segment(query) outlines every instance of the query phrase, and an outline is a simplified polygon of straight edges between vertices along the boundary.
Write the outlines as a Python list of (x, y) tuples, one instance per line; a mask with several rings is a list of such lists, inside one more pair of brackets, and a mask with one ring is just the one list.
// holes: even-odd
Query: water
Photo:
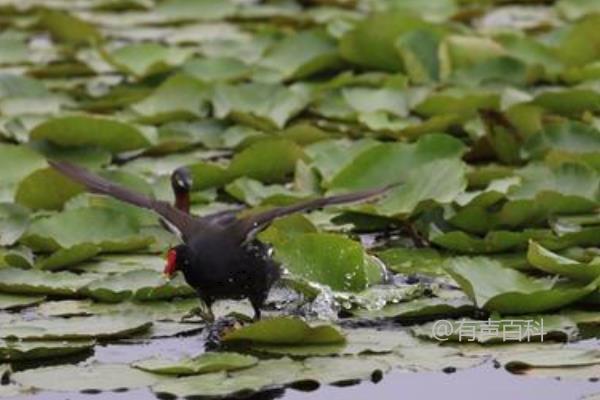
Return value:
[[(578, 400), (586, 396), (600, 392), (600, 382), (562, 380), (513, 375), (500, 368), (496, 368), (489, 362), (481, 366), (449, 374), (441, 372), (416, 372), (393, 371), (385, 375), (382, 380), (376, 383), (368, 381), (345, 387), (323, 386), (311, 391), (304, 391), (290, 388), (257, 394), (245, 399), (250, 400), (277, 399), (288, 400), (355, 400), (372, 398), (378, 400), (441, 399), (472, 399), (501, 400), (513, 399), (526, 400)], [(106, 392), (94, 394), (74, 393), (57, 393), (43, 392), (38, 394), (13, 398), (17, 400), (152, 400), (157, 398), (148, 388), (123, 392)]]

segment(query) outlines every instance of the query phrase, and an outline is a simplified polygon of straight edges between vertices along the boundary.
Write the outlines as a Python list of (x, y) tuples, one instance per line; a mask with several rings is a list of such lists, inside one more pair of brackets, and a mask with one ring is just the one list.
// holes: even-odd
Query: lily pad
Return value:
[(146, 331), (151, 327), (152, 323), (142, 316), (125, 315), (115, 315), (63, 318), (56, 318), (40, 320), (15, 321), (3, 329), (0, 334), (4, 339), (35, 340), (72, 340), (95, 339), (108, 339), (125, 338)]
[(254, 357), (237, 353), (223, 352), (205, 353), (197, 357), (178, 360), (150, 359), (140, 361), (133, 364), (134, 367), (145, 371), (165, 375), (176, 375), (180, 376), (206, 374), (221, 371), (229, 371), (246, 368), (250, 367), (257, 364), (258, 360)]
[(29, 224), (29, 214), (28, 210), (18, 205), (10, 203), (0, 203), (0, 246), (9, 246), (14, 244), (26, 230)]
[(116, 153), (144, 148), (149, 146), (150, 142), (138, 128), (133, 125), (113, 119), (82, 115), (80, 116), (68, 116), (53, 118), (35, 127), (31, 132), (30, 137), (34, 140), (44, 139), (63, 147), (96, 146)]
[(191, 77), (184, 74), (178, 74), (171, 77), (158, 87), (152, 94), (141, 101), (132, 105), (132, 109), (139, 114), (142, 121), (155, 123), (173, 120), (190, 119), (196, 117), (201, 117), (206, 116), (209, 96), (209, 91), (203, 83)]
[(283, 128), (289, 119), (297, 114), (306, 106), (308, 99), (305, 93), (298, 91), (294, 91), (282, 85), (258, 83), (248, 83), (238, 85), (216, 84), (212, 100), (215, 114), (219, 118), (229, 117), (260, 127), (270, 129)]
[(367, 260), (366, 254), (360, 244), (343, 236), (329, 233), (304, 233), (287, 237), (281, 236), (272, 243), (276, 249), (274, 257), (284, 265), (292, 275), (301, 278), (327, 285), (336, 290), (355, 292), (365, 289), (368, 283), (366, 268)]
[(21, 241), (35, 250), (42, 251), (53, 251), (83, 244), (93, 244), (105, 251), (127, 251), (145, 248), (153, 239), (139, 234), (139, 226), (124, 214), (109, 209), (95, 208), (81, 208), (67, 211), (47, 218), (39, 219), (32, 223)]
[(344, 335), (334, 327), (329, 325), (321, 325), (312, 327), (302, 320), (298, 318), (288, 317), (279, 317), (277, 318), (265, 319), (252, 324), (227, 333), (223, 338), (224, 342), (243, 341), (258, 343), (285, 344), (290, 345), (343, 343), (345, 339)]
[(89, 351), (93, 348), (95, 342), (87, 340), (69, 341), (32, 341), (10, 340), (0, 340), (0, 360), (12, 362), (25, 360), (52, 359)]
[(115, 364), (93, 364), (84, 366), (67, 365), (63, 366), (47, 367), (32, 369), (13, 374), (12, 379), (19, 384), (40, 389), (65, 392), (88, 391), (109, 391), (140, 388), (154, 384), (160, 380), (159, 376), (138, 370), (125, 365)]
[(557, 283), (551, 280), (533, 279), (520, 272), (503, 267), (500, 262), (488, 258), (480, 257), (471, 258), (459, 257), (447, 260), (446, 266), (448, 273), (459, 283), (462, 288), (478, 307), (491, 311), (495, 311), (505, 314), (522, 314), (545, 311), (559, 308), (574, 302), (586, 296), (597, 288), (597, 282), (592, 282), (586, 286)]
[(111, 303), (123, 301), (127, 299), (141, 301), (162, 300), (166, 300), (178, 297), (183, 297), (195, 295), (195, 290), (186, 284), (181, 277), (168, 281), (159, 272), (143, 269), (112, 275), (92, 282), (82, 289), (82, 293), (98, 301)]
[(576, 261), (552, 252), (533, 241), (531, 241), (529, 245), (527, 256), (529, 263), (539, 269), (548, 273), (561, 275), (585, 283), (591, 282), (600, 277), (600, 263), (595, 263), (587, 264)]
[(124, 46), (110, 52), (104, 52), (103, 55), (107, 61), (123, 72), (127, 73), (139, 78), (167, 71), (174, 66), (182, 64), (193, 52), (189, 49), (174, 47), (169, 47), (156, 43), (140, 43)]
[(0, 268), (0, 291), (7, 293), (30, 295), (50, 295), (73, 296), (77, 294), (82, 287), (98, 277), (91, 275), (79, 275), (68, 272), (57, 272), (53, 273), (39, 270), (25, 270), (17, 268), (7, 267), (9, 268)]
[(10, 294), (0, 293), (0, 310), (6, 310), (17, 309), (32, 306), (41, 303), (45, 300), (45, 296), (36, 296), (16, 295)]

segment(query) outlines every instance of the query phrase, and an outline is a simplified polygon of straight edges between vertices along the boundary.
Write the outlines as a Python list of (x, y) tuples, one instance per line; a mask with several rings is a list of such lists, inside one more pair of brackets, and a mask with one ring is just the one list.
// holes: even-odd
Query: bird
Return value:
[(163, 226), (177, 234), (181, 238), (181, 243), (167, 250), (164, 274), (170, 278), (180, 270), (185, 280), (195, 291), (204, 304), (204, 312), (200, 314), (207, 321), (214, 321), (211, 305), (219, 299), (249, 299), (254, 311), (254, 320), (261, 319), (261, 310), (274, 283), (280, 278), (281, 272), (280, 266), (272, 257), (271, 247), (257, 239), (256, 235), (276, 219), (295, 213), (318, 209), (331, 205), (363, 201), (385, 194), (393, 185), (344, 194), (315, 198), (238, 217), (238, 210), (231, 210), (200, 217), (190, 214), (190, 201), (189, 194), (192, 186), (191, 173), (184, 167), (176, 169), (171, 176), (171, 184), (175, 197), (174, 205), (164, 201), (154, 199), (119, 185), (93, 173), (83, 167), (64, 161), (48, 160), (49, 165), (65, 176), (81, 185), (90, 192), (110, 196), (123, 202), (154, 211), (161, 219)]

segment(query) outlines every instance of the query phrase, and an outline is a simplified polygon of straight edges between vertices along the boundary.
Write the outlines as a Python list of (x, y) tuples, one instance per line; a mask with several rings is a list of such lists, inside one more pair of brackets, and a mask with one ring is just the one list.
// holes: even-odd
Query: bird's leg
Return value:
[(261, 319), (261, 309), (266, 299), (266, 295), (261, 294), (257, 296), (254, 296), (249, 299), (253, 308), (254, 312), (254, 316), (252, 320), (257, 321)]

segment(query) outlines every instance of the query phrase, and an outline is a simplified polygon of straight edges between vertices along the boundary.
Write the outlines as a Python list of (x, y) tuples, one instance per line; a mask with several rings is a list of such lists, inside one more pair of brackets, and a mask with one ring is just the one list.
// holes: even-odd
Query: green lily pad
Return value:
[(539, 229), (526, 229), (520, 232), (508, 231), (492, 231), (486, 234), (483, 238), (468, 234), (462, 231), (452, 231), (444, 233), (435, 233), (429, 238), (432, 242), (447, 249), (461, 253), (474, 254), (484, 254), (499, 253), (517, 250), (526, 250), (529, 241), (534, 240), (550, 250), (559, 250), (578, 245), (585, 246), (593, 246), (599, 243), (599, 239), (600, 229), (593, 227), (591, 228), (583, 229), (558, 235), (549, 230)]
[(384, 354), (391, 353), (394, 349), (405, 346), (410, 346), (414, 345), (415, 339), (407, 333), (402, 331), (381, 330), (366, 328), (352, 329), (345, 331), (346, 337), (346, 342), (329, 344), (310, 343), (301, 345), (253, 343), (251, 346), (252, 350), (264, 353), (285, 355), (295, 357), (328, 356), (334, 356), (366, 354)]
[(212, 100), (215, 114), (219, 118), (229, 117), (261, 128), (272, 129), (283, 128), (289, 119), (297, 114), (306, 106), (308, 99), (305, 93), (298, 91), (294, 91), (282, 85), (258, 83), (247, 83), (238, 85), (216, 84)]
[(125, 215), (114, 210), (98, 208), (83, 208), (66, 211), (43, 219), (39, 219), (32, 223), (21, 241), (35, 250), (42, 251), (53, 251), (83, 244), (94, 244), (104, 251), (129, 251), (144, 248), (153, 240), (149, 237), (139, 234), (139, 228), (136, 223)]
[(29, 224), (29, 214), (28, 210), (18, 205), (10, 203), (0, 203), (0, 246), (6, 246), (13, 245), (21, 236), (26, 230)]
[(274, 256), (293, 276), (326, 285), (335, 290), (355, 292), (361, 291), (367, 287), (368, 281), (366, 266), (368, 261), (365, 251), (359, 243), (340, 235), (328, 233), (304, 233), (295, 235), (280, 235), (272, 241), (275, 249)]
[(336, 43), (333, 39), (323, 32), (316, 30), (311, 31), (304, 31), (291, 35), (280, 41), (274, 46), (267, 51), (264, 58), (260, 61), (260, 65), (276, 70), (282, 73), (283, 77), (287, 79), (295, 79), (304, 78), (339, 65), (339, 60)]
[(527, 257), (530, 264), (543, 271), (548, 273), (561, 275), (585, 283), (591, 282), (600, 277), (600, 264), (596, 264), (592, 263), (588, 264), (579, 262), (552, 252), (533, 241), (530, 241)]
[(180, 397), (187, 397), (196, 395), (200, 393), (204, 396), (226, 396), (243, 393), (247, 394), (270, 388), (281, 387), (296, 382), (311, 381), (325, 384), (330, 383), (367, 379), (377, 372), (381, 373), (388, 370), (389, 366), (385, 361), (372, 358), (348, 356), (349, 357), (321, 357), (309, 358), (303, 363), (293, 361), (287, 358), (272, 360), (261, 361), (256, 366), (227, 374), (221, 373), (206, 374), (198, 377), (187, 377), (153, 386), (153, 391), (158, 394), (165, 393)]
[(302, 149), (292, 141), (274, 139), (272, 140), (264, 140), (254, 144), (235, 155), (226, 171), (229, 177), (237, 177), (246, 176), (267, 183), (277, 183), (285, 181), (288, 175), (293, 174), (297, 159), (302, 158), (303, 154)]
[(543, 130), (535, 135), (531, 136), (524, 145), (524, 150), (533, 158), (537, 159), (544, 158), (547, 160), (559, 160), (582, 161), (599, 171), (600, 167), (597, 161), (597, 157), (600, 152), (600, 131), (590, 126), (577, 122), (570, 121), (567, 122), (549, 125)]
[(593, 282), (585, 286), (557, 283), (551, 280), (534, 279), (520, 272), (503, 267), (500, 262), (484, 257), (457, 257), (447, 261), (445, 266), (448, 272), (475, 303), (477, 307), (506, 314), (524, 314), (545, 311), (559, 308), (574, 302), (586, 296), (596, 289), (598, 282)]
[(185, 62), (181, 68), (183, 72), (203, 82), (228, 81), (238, 81), (248, 76), (250, 72), (250, 68), (243, 61), (233, 58), (221, 57), (223, 58), (192, 58)]
[(155, 12), (164, 17), (169, 21), (174, 22), (179, 21), (202, 20), (219, 20), (230, 16), (235, 13), (237, 7), (235, 3), (230, 1), (210, 0), (170, 0), (161, 3), (156, 7)]
[(223, 338), (224, 342), (243, 341), (248, 341), (256, 343), (263, 343), (295, 345), (310, 344), (322, 344), (343, 343), (345, 339), (344, 335), (334, 327), (329, 325), (321, 325), (312, 327), (302, 320), (298, 318), (288, 317), (280, 317), (278, 318), (265, 319), (252, 324), (227, 333)]
[(330, 187), (333, 190), (356, 190), (373, 186), (373, 181), (380, 184), (405, 183), (392, 190), (373, 206), (365, 206), (357, 209), (388, 216), (403, 214), (409, 214), (415, 210), (420, 203), (431, 200), (443, 203), (451, 202), (466, 187), (465, 166), (459, 159), (464, 147), (455, 139), (444, 135), (431, 134), (421, 139), (415, 144), (383, 144), (369, 149), (359, 154), (350, 165), (343, 169), (332, 179)]
[(36, 265), (39, 269), (46, 270), (56, 270), (73, 268), (81, 262), (92, 258), (101, 252), (101, 248), (93, 244), (85, 243), (74, 245), (72, 247), (60, 249), (53, 253), (49, 256), (40, 260)]
[(47, 165), (45, 159), (40, 155), (27, 147), (0, 143), (0, 167), (3, 172), (0, 178), (0, 198), (4, 201), (13, 201), (14, 191), (18, 183), (24, 178), (34, 171)]
[(7, 293), (30, 295), (50, 295), (73, 296), (77, 294), (82, 287), (94, 280), (98, 276), (90, 275), (79, 275), (68, 272), (50, 272), (38, 270), (25, 270), (17, 268), (8, 267), (6, 268), (0, 268), (0, 291)]
[(140, 301), (166, 300), (178, 297), (184, 297), (196, 294), (195, 290), (186, 284), (181, 277), (168, 281), (158, 272), (142, 269), (109, 276), (92, 282), (82, 289), (82, 293), (98, 301), (111, 303), (118, 302), (128, 299)]
[(362, 66), (390, 71), (403, 71), (403, 66), (402, 60), (395, 47), (396, 39), (404, 33), (418, 29), (424, 29), (440, 32), (430, 24), (401, 11), (376, 14), (363, 20), (343, 36), (340, 42), (340, 52), (343, 57), (351, 62)]
[(60, 146), (67, 147), (96, 146), (116, 153), (144, 148), (150, 145), (148, 138), (135, 126), (127, 123), (112, 119), (82, 115), (80, 116), (68, 116), (53, 118), (37, 126), (31, 131), (30, 138), (34, 140), (44, 139)]
[(139, 361), (133, 364), (134, 367), (145, 371), (165, 375), (177, 375), (181, 376), (211, 373), (221, 371), (229, 371), (246, 368), (250, 367), (257, 364), (258, 360), (254, 357), (237, 353), (223, 352), (216, 352), (212, 353), (205, 353), (196, 357), (178, 360), (150, 359)]
[(67, 365), (32, 369), (13, 374), (12, 379), (22, 385), (45, 390), (68, 392), (85, 391), (113, 391), (121, 389), (132, 389), (145, 387), (160, 381), (159, 376), (138, 370), (125, 365), (115, 364), (94, 364), (85, 366)]
[(178, 74), (171, 77), (158, 87), (152, 94), (141, 101), (132, 105), (133, 111), (139, 114), (142, 121), (151, 123), (166, 122), (172, 120), (188, 119), (207, 116), (207, 102), (209, 98), (209, 92), (206, 86), (201, 82), (191, 77), (184, 74)]
[(422, 298), (394, 304), (389, 304), (378, 310), (358, 309), (352, 310), (352, 314), (358, 317), (371, 319), (388, 318), (401, 321), (435, 317), (442, 316), (453, 317), (467, 315), (475, 310), (472, 301), (461, 293), (454, 295), (445, 295), (441, 297), (426, 298)]
[(50, 10), (44, 10), (40, 19), (39, 23), (51, 33), (53, 37), (59, 41), (74, 44), (83, 44), (91, 42), (96, 42), (101, 40), (102, 36), (95, 26), (66, 12)]
[(256, 366), (240, 371), (233, 371), (228, 374), (221, 372), (181, 378), (160, 383), (152, 387), (153, 392), (159, 394), (167, 394), (179, 397), (195, 396), (199, 393), (205, 396), (221, 397), (241, 393), (253, 393), (268, 387), (279, 387), (285, 384), (295, 381), (303, 370), (302, 364), (288, 359), (261, 361)]
[(10, 340), (0, 340), (0, 360), (10, 362), (28, 360), (34, 360), (60, 357), (67, 356), (83, 352), (90, 351), (96, 342), (87, 340), (69, 341), (32, 341)]
[(442, 276), (446, 274), (442, 267), (444, 259), (437, 250), (430, 248), (412, 248), (394, 247), (376, 253), (379, 258), (383, 261), (388, 269), (394, 272), (410, 275), (413, 274), (421, 274), (433, 276)]
[(130, 74), (138, 78), (164, 72), (169, 70), (174, 66), (182, 64), (193, 52), (189, 49), (174, 47), (169, 47), (156, 43), (138, 43), (121, 47), (113, 51), (103, 53), (104, 58), (118, 69), (125, 73)]
[(498, 361), (505, 366), (505, 368), (511, 371), (520, 371), (533, 368), (555, 368), (593, 365), (600, 364), (600, 352), (596, 350), (591, 350), (571, 348), (561, 348), (561, 349), (541, 351), (521, 352), (518, 354), (504, 354)]
[(36, 296), (16, 295), (10, 294), (0, 293), (0, 310), (6, 310), (17, 309), (31, 306), (36, 305), (41, 303), (45, 300), (45, 296)]
[(52, 168), (46, 168), (44, 169), (39, 169), (26, 177), (20, 182), (17, 188), (15, 196), (15, 202), (34, 210), (44, 209), (53, 210), (59, 210), (67, 200), (82, 191), (81, 186)]
[(127, 315), (104, 315), (100, 316), (61, 318), (57, 318), (38, 320), (15, 321), (3, 330), (0, 334), (4, 339), (37, 340), (72, 340), (95, 339), (109, 339), (126, 338), (147, 331), (152, 325), (145, 316)]

